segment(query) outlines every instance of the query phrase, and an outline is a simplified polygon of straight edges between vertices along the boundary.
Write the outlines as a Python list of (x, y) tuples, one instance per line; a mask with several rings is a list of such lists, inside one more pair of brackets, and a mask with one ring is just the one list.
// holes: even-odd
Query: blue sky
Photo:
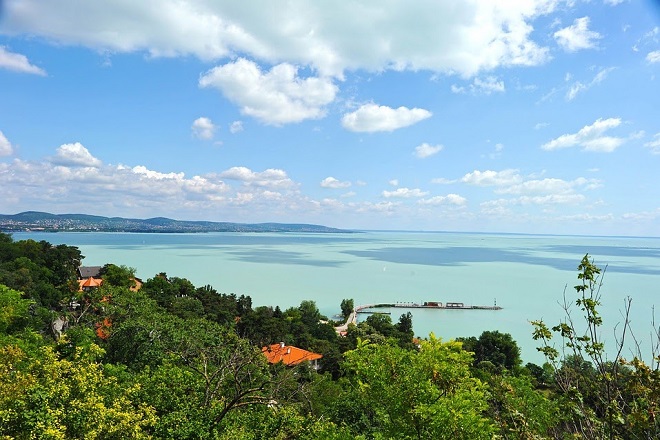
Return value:
[(141, 218), (164, 216), (178, 219), (248, 222), (306, 222), (344, 228), (660, 236), (660, 5), (655, 1), (596, 0), (438, 1), (257, 1), (163, 0), (86, 2), (78, 0), (4, 0), (0, 14), (0, 213), (11, 214), (27, 210)]

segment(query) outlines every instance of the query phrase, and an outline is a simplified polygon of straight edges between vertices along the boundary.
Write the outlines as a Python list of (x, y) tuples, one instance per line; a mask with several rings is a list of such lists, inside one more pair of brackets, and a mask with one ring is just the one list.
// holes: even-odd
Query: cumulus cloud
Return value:
[(516, 195), (523, 194), (552, 194), (556, 195), (572, 193), (576, 188), (587, 189), (594, 189), (600, 187), (600, 182), (595, 179), (578, 178), (572, 181), (568, 181), (556, 178), (546, 178), (544, 179), (535, 179), (529, 180), (503, 188), (499, 188), (494, 192), (502, 194), (512, 194)]
[(656, 51), (649, 52), (646, 57), (646, 61), (650, 63), (660, 63), (660, 50), (656, 50)]
[(213, 138), (215, 133), (216, 127), (210, 119), (206, 117), (201, 117), (196, 119), (193, 123), (191, 128), (194, 136), (200, 139), (205, 140), (209, 140)]
[[(331, 3), (294, 0), (286, 3), (262, 1), (244, 3), (172, 0), (133, 2), (99, 2), (22, 0), (5, 4), (5, 33), (35, 35), (60, 44), (80, 45), (113, 52), (143, 51), (154, 57), (192, 55), (207, 61), (240, 54), (272, 64), (286, 60), (311, 67), (325, 75), (340, 77), (346, 69), (385, 70), (428, 70), (445, 73), (457, 73), (466, 77), (502, 66), (536, 65), (548, 59), (548, 50), (532, 40), (533, 23), (536, 18), (552, 11), (557, 2), (552, 0), (524, 1), (503, 5), (497, 2), (390, 2), (385, 5), (364, 1)], [(414, 32), (410, 32), (410, 23), (416, 23)]]
[(50, 159), (52, 164), (74, 167), (90, 167), (97, 168), (101, 166), (102, 162), (96, 158), (80, 143), (76, 142), (71, 144), (62, 144), (56, 151), (56, 155)]
[(583, 92), (600, 83), (605, 80), (608, 74), (616, 68), (612, 67), (608, 67), (599, 71), (590, 82), (584, 83), (577, 81), (571, 85), (566, 95), (566, 100), (573, 100), (578, 94)]
[(653, 140), (650, 141), (644, 144), (645, 147), (650, 149), (651, 153), (655, 155), (660, 153), (660, 133), (656, 133), (654, 136)]
[(370, 103), (362, 106), (354, 112), (343, 115), (342, 120), (342, 126), (349, 131), (358, 132), (378, 132), (382, 131), (389, 132), (415, 124), (432, 116), (432, 113), (428, 110), (417, 108), (410, 109), (402, 106), (396, 109), (390, 107), (377, 105)]
[(278, 169), (268, 169), (262, 172), (256, 172), (246, 167), (233, 167), (221, 173), (218, 176), (225, 179), (241, 181), (244, 185), (252, 186), (278, 188), (288, 188), (294, 185), (293, 181), (289, 178), (284, 170)]
[[(95, 167), (83, 166), (83, 160), (88, 161), (91, 154), (77, 144), (68, 144), (59, 148), (56, 156), (50, 160), (37, 162), (16, 159), (10, 163), (0, 163), (0, 186), (7, 189), (15, 199), (10, 202), (17, 209), (29, 209), (33, 206), (39, 206), (45, 209), (59, 210), (63, 208), (88, 212), (92, 205), (96, 213), (104, 211), (112, 215), (123, 212), (135, 215), (140, 211), (148, 215), (181, 209), (200, 210), (224, 200), (228, 187), (221, 180), (206, 176), (195, 176), (188, 178), (182, 173), (165, 173), (150, 169), (145, 166), (105, 165), (97, 162)], [(109, 193), (117, 197), (108, 197)]]
[(434, 146), (427, 143), (423, 143), (416, 147), (414, 153), (416, 157), (422, 159), (427, 158), (436, 154), (441, 151), (444, 147), (441, 145), (436, 145)]
[(457, 194), (449, 194), (445, 196), (436, 196), (426, 199), (422, 199), (417, 202), (421, 205), (429, 206), (450, 205), (459, 206), (463, 206), (467, 204), (467, 199)]
[(280, 63), (267, 72), (263, 72), (255, 62), (240, 57), (238, 60), (213, 68), (200, 77), (199, 82), (200, 87), (213, 87), (221, 91), (225, 97), (239, 106), (241, 113), (255, 118), (266, 124), (277, 125), (300, 122), (307, 119), (318, 119), (324, 117), (326, 113), (325, 107), (334, 100), (338, 89), (329, 78), (317, 77), (299, 78), (298, 68), (288, 63)]
[(0, 157), (3, 156), (8, 156), (12, 154), (13, 154), (13, 146), (5, 136), (1, 130), (0, 133)]
[(594, 48), (598, 39), (603, 38), (599, 33), (588, 29), (590, 22), (590, 18), (586, 16), (584, 17), (575, 19), (572, 25), (554, 32), (554, 37), (558, 44), (567, 52), (575, 52), (580, 50)]
[(393, 191), (388, 191), (386, 190), (382, 192), (382, 195), (387, 198), (411, 198), (415, 197), (417, 198), (426, 196), (429, 192), (424, 192), (417, 188), (413, 189), (402, 187), (397, 189)]
[(627, 140), (623, 138), (603, 135), (606, 131), (618, 127), (621, 123), (621, 118), (612, 118), (604, 119), (600, 118), (592, 124), (584, 127), (574, 134), (565, 134), (546, 143), (541, 148), (548, 151), (573, 147), (582, 147), (583, 151), (606, 152), (612, 152)]
[(42, 69), (30, 63), (26, 56), (21, 54), (10, 52), (4, 46), (0, 46), (0, 68), (2, 68), (22, 73), (34, 74), (42, 76), (46, 76), (46, 72)]
[(461, 182), (477, 186), (497, 186), (510, 185), (522, 182), (523, 178), (519, 175), (518, 170), (512, 169), (505, 169), (507, 170), (497, 171), (490, 170), (482, 171), (476, 170), (463, 176), (460, 180)]
[(230, 133), (234, 134), (243, 131), (243, 125), (242, 121), (233, 121), (230, 125), (229, 129)]
[(324, 188), (338, 189), (343, 188), (347, 188), (351, 186), (351, 182), (345, 181), (339, 181), (339, 180), (331, 176), (326, 178), (321, 181), (320, 186)]

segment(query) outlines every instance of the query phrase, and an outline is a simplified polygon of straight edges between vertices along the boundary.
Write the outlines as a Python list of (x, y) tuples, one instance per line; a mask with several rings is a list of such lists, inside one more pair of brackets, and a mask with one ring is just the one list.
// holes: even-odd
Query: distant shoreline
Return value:
[(29, 211), (13, 215), (0, 215), (0, 232), (108, 232), (135, 233), (193, 233), (226, 232), (266, 233), (279, 232), (308, 233), (354, 233), (358, 231), (347, 230), (312, 224), (266, 223), (249, 224), (228, 222), (194, 221), (183, 221), (160, 217), (148, 219), (135, 219), (116, 217), (106, 217), (83, 214), (54, 214), (42, 212)]

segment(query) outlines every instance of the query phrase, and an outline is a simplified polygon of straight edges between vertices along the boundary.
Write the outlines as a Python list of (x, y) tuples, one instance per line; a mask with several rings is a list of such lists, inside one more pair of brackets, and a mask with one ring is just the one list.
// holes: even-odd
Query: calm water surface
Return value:
[[(466, 336), (477, 336), (484, 330), (498, 330), (511, 333), (521, 346), (525, 361), (542, 362), (531, 336), (530, 320), (541, 319), (555, 325), (563, 315), (560, 306), (565, 288), (568, 298), (574, 298), (578, 263), (587, 252), (601, 268), (607, 266), (602, 292), (602, 311), (605, 322), (603, 336), (610, 343), (614, 342), (613, 327), (620, 322), (624, 297), (633, 297), (632, 325), (646, 352), (650, 353), (650, 335), (653, 306), (660, 303), (660, 238), (583, 237), (449, 233), (368, 232), (352, 234), (226, 233), (188, 234), (68, 233), (14, 233), (14, 240), (30, 238), (79, 247), (85, 258), (83, 265), (121, 264), (136, 268), (139, 278), (148, 279), (160, 272), (188, 279), (197, 286), (209, 284), (221, 292), (251, 295), (254, 305), (296, 306), (303, 300), (314, 300), (325, 315), (338, 314), (341, 299), (354, 298), (354, 303), (448, 301), (491, 306), (495, 301), (504, 308), (499, 311), (413, 310), (415, 334), (425, 336), (432, 332), (444, 339)], [(393, 309), (392, 318), (395, 322), (406, 309)]]

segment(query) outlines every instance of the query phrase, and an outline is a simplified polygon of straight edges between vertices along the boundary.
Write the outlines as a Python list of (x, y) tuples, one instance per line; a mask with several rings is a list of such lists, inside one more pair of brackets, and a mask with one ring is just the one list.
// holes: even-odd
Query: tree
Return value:
[(15, 345), (7, 345), (0, 349), (0, 438), (40, 438), (59, 439), (72, 438), (101, 439), (148, 438), (148, 430), (155, 423), (154, 409), (134, 401), (138, 387), (119, 383), (118, 379), (107, 374), (103, 366), (95, 360), (103, 353), (101, 349), (94, 345), (88, 350), (78, 349), (72, 360), (60, 359), (51, 346), (33, 348), (33, 352), (27, 352)]
[(344, 366), (354, 392), (345, 399), (355, 399), (370, 417), (368, 423), (372, 430), (379, 433), (378, 438), (413, 438), (417, 439), (438, 438), (471, 439), (491, 439), (494, 426), (480, 414), (487, 408), (486, 389), (480, 381), (470, 376), (471, 355), (463, 350), (458, 342), (444, 343), (432, 335), (429, 340), (422, 341), (419, 350), (407, 350), (395, 344), (372, 344), (360, 341), (356, 349), (346, 353)]
[(349, 315), (353, 312), (354, 308), (354, 300), (352, 299), (343, 299), (341, 303), (341, 312), (344, 319), (344, 320), (348, 319)]
[[(624, 302), (623, 323), (617, 336), (612, 359), (608, 360), (602, 333), (603, 321), (599, 311), (603, 272), (586, 254), (578, 266), (578, 284), (574, 287), (578, 298), (571, 302), (564, 291), (564, 320), (550, 329), (543, 321), (533, 321), (533, 338), (542, 344), (539, 348), (553, 368), (555, 383), (562, 399), (565, 414), (569, 415), (565, 421), (565, 429), (587, 439), (616, 438), (657, 438), (660, 434), (660, 419), (654, 415), (660, 410), (660, 372), (657, 367), (651, 369), (641, 360), (641, 354), (628, 361), (621, 356), (629, 335), (631, 336), (628, 317), (632, 299), (628, 298)], [(583, 321), (575, 320), (571, 312), (571, 303), (575, 304), (582, 313)], [(560, 336), (562, 341), (561, 352), (551, 344), (554, 335)], [(654, 328), (656, 338), (660, 338), (660, 331)]]
[(113, 286), (129, 288), (135, 286), (135, 278), (136, 268), (130, 268), (124, 265), (118, 266), (110, 263), (103, 266), (100, 271), (100, 274), (104, 281), (104, 282)]
[(311, 328), (318, 324), (322, 317), (320, 311), (316, 305), (315, 301), (307, 300), (303, 300), (298, 308), (300, 312), (301, 319), (304, 324), (309, 328)]
[(10, 333), (21, 328), (25, 323), (29, 307), (34, 303), (32, 300), (23, 299), (21, 293), (6, 286), (0, 284), (0, 337), (4, 334)]
[(465, 349), (474, 353), (474, 365), (478, 367), (481, 362), (489, 362), (497, 368), (505, 368), (510, 371), (512, 371), (521, 365), (520, 349), (515, 341), (509, 333), (503, 333), (497, 331), (485, 331), (480, 335), (478, 339), (473, 337), (467, 338), (458, 338), (458, 341), (462, 342)]

